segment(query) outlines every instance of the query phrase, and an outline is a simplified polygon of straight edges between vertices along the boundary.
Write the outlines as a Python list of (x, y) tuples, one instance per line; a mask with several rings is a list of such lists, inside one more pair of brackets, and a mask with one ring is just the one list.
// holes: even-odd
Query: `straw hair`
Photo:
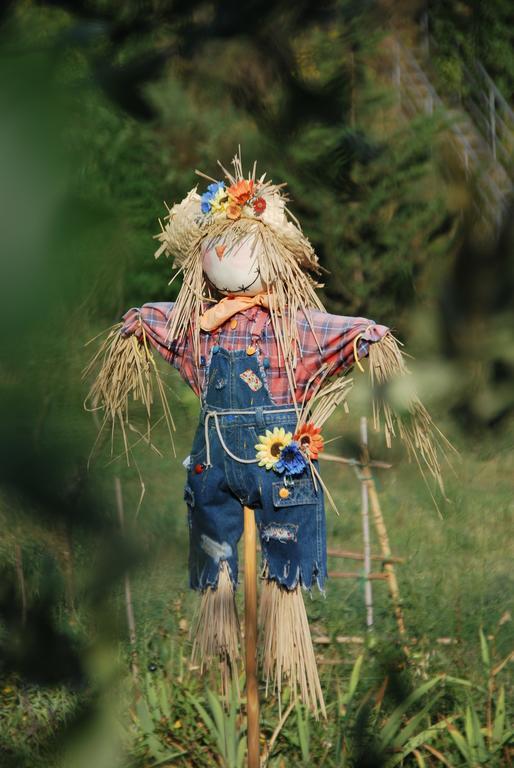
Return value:
[[(134, 431), (146, 442), (151, 444), (151, 418), (156, 389), (161, 403), (173, 448), (173, 432), (175, 427), (162, 380), (146, 339), (144, 329), (142, 329), (141, 341), (134, 335), (124, 337), (120, 332), (122, 324), (118, 323), (110, 328), (105, 339), (96, 353), (83, 371), (83, 378), (87, 378), (100, 366), (97, 374), (84, 401), (85, 410), (104, 413), (96, 443), (106, 426), (110, 425), (112, 450), (116, 426), (120, 430), (128, 463), (130, 448), (127, 435), (127, 429)], [(140, 401), (144, 409), (146, 420), (145, 433), (141, 433), (131, 422), (129, 414), (130, 400)]]
[(392, 334), (388, 333), (378, 342), (370, 345), (369, 360), (371, 383), (374, 390), (373, 413), (374, 429), (380, 431), (382, 423), (387, 447), (391, 446), (392, 438), (396, 436), (402, 440), (406, 447), (410, 459), (414, 458), (424, 478), (424, 466), (436, 481), (442, 493), (445, 494), (441, 466), (441, 458), (446, 458), (446, 451), (455, 449), (433, 422), (427, 410), (417, 396), (413, 396), (410, 400), (406, 414), (397, 414), (386, 399), (386, 386), (397, 377), (409, 374), (399, 343)]
[(300, 585), (289, 591), (274, 580), (264, 579), (260, 603), (259, 617), (262, 639), (262, 662), (267, 695), (271, 686), (273, 692), (277, 694), (280, 707), (282, 687), (284, 683), (290, 686), (292, 701), (299, 697), (317, 718), (320, 712), (326, 718), (326, 711), (306, 612)]
[(217, 587), (209, 587), (203, 592), (199, 610), (192, 631), (193, 638), (192, 663), (200, 666), (201, 673), (212, 668), (214, 663), (219, 663), (221, 678), (222, 696), (228, 701), (234, 685), (239, 695), (239, 665), (240, 657), (239, 648), (241, 636), (233, 586), (227, 561), (221, 561)]

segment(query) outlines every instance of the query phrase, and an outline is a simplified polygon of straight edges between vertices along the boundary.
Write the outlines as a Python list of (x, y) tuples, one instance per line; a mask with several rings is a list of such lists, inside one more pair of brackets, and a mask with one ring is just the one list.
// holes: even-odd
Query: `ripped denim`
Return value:
[[(314, 579), (323, 592), (327, 569), (326, 558), (326, 531), (323, 492), (319, 484), (314, 482), (308, 467), (300, 477), (286, 477), (252, 463), (241, 463), (232, 458), (223, 447), (220, 435), (233, 454), (242, 459), (254, 459), (259, 436), (276, 427), (283, 427), (287, 431), (294, 432), (297, 420), (294, 413), (279, 413), (278, 406), (256, 407), (253, 413), (227, 415), (220, 409), (217, 419), (210, 419), (205, 430), (205, 410), (202, 414), (189, 460), (185, 498), (188, 508), (190, 543), (190, 583), (192, 588), (200, 590), (217, 585), (220, 561), (227, 561), (234, 585), (238, 579), (238, 542), (243, 532), (243, 505), (254, 509), (261, 545), (263, 574), (291, 590), (299, 584), (310, 590)], [(209, 465), (207, 461), (206, 433), (209, 447)]]

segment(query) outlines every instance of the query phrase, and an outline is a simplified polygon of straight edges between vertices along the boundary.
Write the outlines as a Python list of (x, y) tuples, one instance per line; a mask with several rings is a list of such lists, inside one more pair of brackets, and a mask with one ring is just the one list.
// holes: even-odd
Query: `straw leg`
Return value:
[(221, 692), (227, 706), (231, 696), (236, 695), (239, 701), (239, 677), (238, 673), (239, 661), (240, 629), (232, 580), (227, 560), (222, 560), (219, 564), (219, 574), (217, 586), (207, 586), (203, 591), (198, 611), (192, 626), (193, 647), (192, 652), (192, 663), (199, 666), (202, 674), (206, 671), (214, 671), (218, 665), (221, 675)]
[(256, 561), (256, 530), (254, 512), (249, 507), (244, 507), (244, 559), (245, 569), (244, 576), (245, 598), (245, 639), (246, 673), (247, 717), (248, 756), (248, 768), (259, 768), (259, 704), (257, 678), (257, 584)]

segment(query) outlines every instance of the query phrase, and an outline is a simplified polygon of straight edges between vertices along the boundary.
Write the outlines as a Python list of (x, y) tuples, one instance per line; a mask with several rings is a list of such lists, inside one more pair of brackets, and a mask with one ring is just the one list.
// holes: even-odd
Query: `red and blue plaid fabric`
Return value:
[[(236, 314), (217, 330), (210, 333), (200, 331), (200, 362), (195, 359), (190, 337), (179, 345), (168, 339), (168, 328), (174, 304), (169, 302), (146, 303), (140, 308), (132, 308), (123, 317), (122, 334), (141, 336), (141, 328), (145, 330), (148, 339), (165, 360), (174, 366), (197, 395), (201, 395), (206, 383), (207, 367), (212, 349), (216, 344), (228, 350), (241, 350), (253, 346), (259, 348), (261, 361), (264, 366), (271, 398), (276, 405), (291, 405), (291, 396), (287, 378), (273, 331), (268, 310), (259, 306), (253, 307)], [(389, 330), (386, 326), (378, 325), (366, 318), (340, 316), (313, 309), (308, 311), (310, 324), (302, 311), (298, 313), (297, 322), (299, 333), (300, 349), (295, 373), (296, 383), (295, 400), (300, 403), (304, 395), (307, 384), (325, 362), (331, 366), (331, 375), (347, 372), (354, 364), (354, 340), (360, 334), (357, 344), (358, 358), (363, 358), (368, 354), (369, 344), (380, 340)], [(305, 398), (309, 400), (309, 390)]]

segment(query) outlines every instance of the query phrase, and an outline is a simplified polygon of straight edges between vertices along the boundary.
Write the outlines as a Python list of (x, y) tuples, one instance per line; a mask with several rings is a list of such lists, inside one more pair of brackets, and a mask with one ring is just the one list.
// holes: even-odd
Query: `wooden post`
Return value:
[[(136, 627), (131, 590), (131, 584), (128, 570), (124, 575), (125, 598), (127, 621), (129, 632), (129, 637), (131, 648), (131, 666), (134, 683), (137, 684), (139, 672), (139, 668), (137, 656), (136, 635)], [(125, 527), (123, 498), (120, 478), (116, 476), (114, 480), (116, 501), (119, 523), (122, 536), (123, 536)]]
[(388, 559), (391, 555), (391, 553), (388, 536), (381, 510), (374, 482), (370, 472), (369, 489), (369, 495), (372, 512), (381, 548), (382, 554), (385, 560), (384, 565), (384, 570), (388, 577), (388, 583), (398, 628), (399, 634), (405, 638), (406, 632), (398, 584), (395, 571), (392, 562)]
[[(399, 589), (393, 563), (391, 560), (391, 551), (387, 532), (370, 466), (368, 453), (368, 462), (362, 462), (362, 476), (363, 482), (367, 487), (369, 500), (384, 562), (384, 571), (387, 576), (388, 583), (399, 633), (402, 637), (406, 637), (406, 632), (401, 604)], [(404, 649), (408, 655), (408, 650), (406, 646)]]
[(21, 608), (21, 621), (23, 626), (25, 626), (27, 614), (27, 601), (25, 580), (23, 566), (23, 562), (21, 546), (18, 542), (15, 542), (15, 565), (20, 596)]
[[(362, 519), (364, 550), (364, 572), (365, 580), (364, 587), (365, 591), (366, 623), (368, 632), (372, 631), (373, 627), (373, 612), (372, 587), (370, 578), (371, 566), (370, 540), (369, 523), (369, 509), (368, 484), (366, 480), (362, 478), (361, 485), (362, 513)], [(364, 416), (360, 421), (361, 447), (362, 450), (361, 463), (363, 467), (367, 467), (369, 463), (369, 458), (367, 428), (367, 420)]]
[(259, 768), (260, 761), (259, 752), (259, 704), (257, 678), (257, 583), (256, 560), (256, 528), (253, 510), (244, 506), (244, 582), (245, 604), (245, 640), (246, 674), (247, 720), (248, 768)]
[(489, 127), (490, 133), (491, 151), (493, 155), (494, 160), (496, 160), (496, 120), (495, 99), (495, 95), (494, 90), (491, 86), (489, 89), (488, 105), (489, 107)]

